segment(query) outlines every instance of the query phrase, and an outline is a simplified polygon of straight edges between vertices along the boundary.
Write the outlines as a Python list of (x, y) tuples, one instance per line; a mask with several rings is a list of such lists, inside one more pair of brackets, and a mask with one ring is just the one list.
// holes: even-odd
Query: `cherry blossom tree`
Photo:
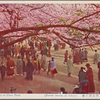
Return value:
[(0, 45), (0, 48), (11, 45), (17, 42), (19, 42), (27, 38), (32, 36), (43, 37), (47, 38), (47, 39), (52, 41), (59, 40), (68, 44), (74, 47), (80, 47), (88, 45), (91, 46), (97, 44), (99, 44), (100, 32), (100, 19), (99, 21), (100, 15), (100, 5), (98, 4), (58, 4), (60, 3), (54, 4), (49, 4), (46, 3), (42, 4), (0, 4), (0, 40), (7, 38), (13, 38), (13, 41), (3, 44)]

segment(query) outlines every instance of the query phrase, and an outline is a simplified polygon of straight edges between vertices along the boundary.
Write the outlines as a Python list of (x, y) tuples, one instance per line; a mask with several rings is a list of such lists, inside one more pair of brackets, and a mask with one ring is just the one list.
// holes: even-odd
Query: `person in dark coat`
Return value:
[(24, 56), (25, 50), (23, 46), (22, 47), (20, 51), (22, 57), (24, 58)]
[(33, 79), (32, 74), (33, 76), (33, 72), (34, 70), (33, 65), (30, 61), (30, 60), (29, 58), (26, 66), (26, 75), (25, 79), (30, 80), (32, 80)]
[(80, 82), (83, 80), (85, 80), (86, 76), (86, 72), (84, 71), (85, 69), (86, 68), (82, 67), (81, 68), (78, 75), (79, 79), (79, 83)]
[(1, 67), (0, 68), (2, 81), (4, 80), (5, 75), (5, 71), (7, 71), (6, 67), (5, 67), (3, 62), (1, 62)]
[(97, 66), (99, 70), (98, 73), (98, 79), (100, 82), (100, 61), (99, 61)]
[(67, 49), (64, 55), (64, 64), (67, 63), (68, 55), (68, 51)]

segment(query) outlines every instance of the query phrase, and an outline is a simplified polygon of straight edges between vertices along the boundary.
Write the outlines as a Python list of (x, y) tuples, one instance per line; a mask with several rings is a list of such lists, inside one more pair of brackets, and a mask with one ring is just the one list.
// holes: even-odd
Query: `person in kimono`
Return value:
[(67, 62), (67, 68), (68, 76), (70, 77), (72, 72), (73, 64), (73, 62), (71, 58), (72, 58), (70, 54), (68, 61)]
[(98, 74), (98, 79), (100, 82), (100, 60), (97, 65), (98, 69), (99, 69)]
[(26, 65), (26, 75), (25, 79), (30, 80), (34, 79), (33, 78), (33, 72), (34, 70), (33, 65), (30, 61), (30, 59), (27, 59), (28, 61)]
[(51, 64), (51, 70), (50, 68), (51, 72), (51, 74), (54, 78), (55, 76), (55, 80), (56, 78), (55, 74), (58, 73), (56, 69), (56, 60), (55, 62), (54, 57), (52, 57)]
[(20, 56), (18, 56), (18, 59), (16, 64), (17, 70), (17, 75), (19, 75), (23, 76), (23, 62)]
[(94, 81), (92, 68), (91, 68), (89, 63), (86, 64), (87, 69), (87, 73), (86, 71), (87, 77), (88, 82), (89, 80), (89, 88), (88, 93), (94, 93), (95, 91)]
[(6, 61), (7, 69), (7, 75), (10, 76), (14, 76), (14, 73), (15, 65), (14, 61), (9, 58), (11, 57), (7, 57), (7, 63)]
[(1, 62), (0, 70), (1, 74), (2, 81), (3, 81), (5, 76), (5, 72), (7, 71), (6, 67), (5, 67), (3, 62)]
[(86, 72), (84, 71), (85, 69), (86, 68), (82, 67), (81, 68), (78, 75), (79, 79), (79, 83), (80, 82), (83, 80), (85, 80), (86, 76)]
[(37, 65), (38, 73), (40, 74), (41, 67), (40, 66), (40, 62), (39, 55), (37, 55), (37, 61), (36, 59)]
[(84, 50), (84, 60), (88, 61), (87, 56), (88, 52), (86, 48)]
[(98, 63), (99, 59), (99, 55), (96, 49), (95, 52), (95, 53), (93, 57), (93, 64)]
[(67, 63), (68, 55), (68, 51), (67, 49), (64, 55), (64, 64)]

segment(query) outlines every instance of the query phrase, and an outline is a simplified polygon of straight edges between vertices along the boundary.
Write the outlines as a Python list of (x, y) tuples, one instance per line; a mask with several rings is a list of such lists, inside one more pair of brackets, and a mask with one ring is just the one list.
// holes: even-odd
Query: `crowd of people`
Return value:
[[(85, 67), (81, 67), (81, 68), (78, 75), (79, 79), (79, 82), (77, 88), (76, 87), (74, 91), (72, 92), (74, 93), (83, 93), (81, 92), (88, 93), (93, 93), (95, 92), (94, 77), (92, 69), (90, 66), (91, 66), (88, 62), (86, 65), (87, 70), (86, 71)], [(86, 48), (82, 49), (79, 49), (77, 48), (73, 50), (73, 58), (70, 54), (68, 58), (68, 51), (67, 49), (64, 55), (64, 65), (66, 62), (67, 66), (67, 72), (69, 77), (71, 77), (71, 74), (73, 69), (73, 65), (74, 63), (79, 64), (79, 63), (81, 64), (85, 62), (86, 61), (87, 63), (88, 59), (87, 56), (88, 52)], [(97, 64), (98, 70), (99, 68), (98, 75), (98, 79), (100, 82), (100, 67), (99, 54), (96, 49), (95, 52), (93, 56), (93, 64)]]
[[(42, 50), (41, 48), (40, 53), (37, 53), (37, 52), (31, 45), (30, 48), (27, 49), (26, 47), (26, 50), (23, 44), (21, 48), (20, 46), (20, 49), (17, 48), (18, 51), (19, 49), (19, 52), (16, 52), (16, 49), (13, 52), (13, 54), (11, 50), (9, 54), (8, 50), (7, 52), (3, 52), (3, 55), (2, 52), (2, 48), (1, 51), (1, 59), (2, 57), (3, 61), (6, 61), (7, 59), (6, 65), (5, 67), (4, 62), (1, 62), (1, 66), (0, 69), (1, 73), (2, 81), (4, 80), (4, 76), (5, 76), (7, 70), (7, 76), (13, 77), (11, 76), (13, 76), (15, 80), (15, 76), (17, 75), (20, 76), (18, 75), (22, 76), (25, 75), (26, 72), (26, 76), (25, 79), (30, 80), (34, 79), (33, 78), (33, 72), (35, 76), (36, 73), (40, 74), (41, 69), (43, 69), (45, 73), (46, 69), (47, 71), (47, 76), (50, 72), (50, 75), (55, 77), (56, 72), (57, 74), (56, 65), (56, 60), (55, 62), (54, 57), (50, 58), (52, 59), (48, 61), (47, 62), (48, 50), (46, 46), (42, 47)], [(18, 54), (18, 58), (16, 63), (12, 58), (11, 60), (11, 56), (16, 57)], [(11, 48), (14, 47), (13, 49), (17, 47), (16, 46), (15, 44), (14, 46), (10, 46)], [(27, 59), (27, 61), (26, 63), (24, 59)], [(39, 56), (39, 54), (41, 56), (41, 60)]]
[[(37, 53), (37, 51), (32, 47), (34, 46), (30, 46), (30, 48), (26, 48), (22, 45), (23, 46), (19, 47), (16, 45), (11, 45), (13, 46), (8, 46), (6, 51), (6, 47), (5, 49), (1, 49), (1, 57), (5, 62), (5, 58), (6, 60), (7, 58), (6, 65), (5, 67), (4, 62), (1, 62), (1, 64), (0, 68), (2, 81), (4, 81), (4, 78), (7, 70), (7, 76), (14, 77), (15, 80), (16, 76), (16, 75), (21, 76), (26, 75), (24, 79), (31, 80), (33, 79), (33, 74), (40, 74), (42, 70), (47, 73), (47, 75), (49, 74), (56, 79), (56, 73), (58, 73), (56, 66), (56, 62), (54, 57), (51, 57), (51, 60), (47, 61), (48, 51), (47, 47), (45, 46), (41, 47), (40, 52), (41, 53)], [(79, 83), (77, 87), (73, 91), (73, 93), (93, 93), (95, 92), (95, 88), (93, 76), (93, 72), (90, 64), (88, 63), (86, 65), (87, 69), (86, 71), (85, 67), (81, 67), (81, 68), (78, 75), (79, 79)], [(67, 49), (64, 55), (64, 62), (62, 63), (66, 64), (67, 68), (68, 77), (72, 77), (71, 76), (73, 69), (73, 63), (80, 64), (84, 63), (84, 61), (88, 61), (88, 52), (86, 48), (82, 49), (84, 48), (80, 49), (76, 48), (77, 49), (73, 49), (73, 54), (68, 56), (68, 51)], [(97, 63), (99, 71), (98, 72), (98, 79), (100, 82), (100, 66), (99, 55), (97, 51), (96, 49), (95, 52), (93, 56), (93, 64)], [(12, 57), (10, 56), (14, 57), (18, 57), (17, 62), (14, 62), (14, 60), (10, 58)], [(67, 93), (64, 88), (61, 88), (62, 94), (63, 92)], [(27, 61), (26, 63), (24, 59), (27, 59)], [(37, 46), (36, 43), (35, 45)]]

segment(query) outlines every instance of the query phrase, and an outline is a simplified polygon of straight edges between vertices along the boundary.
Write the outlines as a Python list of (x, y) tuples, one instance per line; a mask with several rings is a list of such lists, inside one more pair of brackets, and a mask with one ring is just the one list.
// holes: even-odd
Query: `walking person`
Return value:
[(95, 53), (93, 57), (93, 64), (98, 63), (99, 59), (99, 55), (96, 49), (95, 52)]
[(36, 74), (37, 68), (37, 62), (35, 57), (34, 59), (33, 57), (32, 62), (34, 69), (34, 74)]
[(64, 64), (67, 63), (68, 55), (68, 51), (67, 49), (64, 55)]
[(86, 75), (87, 73), (87, 79), (89, 82), (89, 88), (88, 92), (90, 93), (94, 93), (95, 91), (94, 81), (92, 68), (91, 68), (89, 63), (86, 64), (87, 70)]
[(49, 60), (48, 68), (47, 75), (48, 75), (51, 70), (50, 71), (51, 67), (51, 61)]
[[(7, 63), (6, 61), (7, 69), (7, 75), (11, 77), (11, 76), (15, 76), (14, 73), (15, 65), (14, 61), (9, 58), (11, 57), (7, 57)], [(15, 77), (14, 78), (15, 80)]]
[(56, 80), (56, 75), (54, 74), (58, 73), (56, 69), (56, 60), (55, 62), (54, 57), (52, 57), (51, 64), (51, 70), (50, 68), (51, 72), (51, 74), (54, 78), (55, 77)]
[(5, 67), (3, 62), (1, 62), (0, 70), (1, 74), (2, 81), (3, 81), (5, 76), (5, 72), (7, 71), (6, 67)]
[(25, 79), (30, 80), (34, 79), (33, 78), (33, 72), (34, 70), (33, 65), (30, 61), (30, 60), (29, 58), (26, 66), (26, 75)]
[(20, 56), (18, 56), (18, 59), (16, 64), (17, 70), (17, 75), (19, 75), (23, 76), (23, 62)]
[(73, 64), (73, 62), (71, 58), (72, 58), (70, 54), (68, 61), (67, 62), (67, 67), (68, 77), (70, 77), (72, 72)]
[(22, 56), (23, 68), (23, 76), (25, 73), (25, 68), (26, 70), (25, 66), (25, 62), (23, 57)]
[(83, 53), (81, 47), (79, 50), (79, 58), (82, 65), (83, 62)]
[(84, 61), (85, 59), (87, 63), (88, 60), (87, 57), (88, 52), (86, 48), (84, 50)]
[(37, 61), (36, 59), (37, 63), (38, 74), (40, 74), (41, 67), (40, 66), (40, 62), (39, 55), (37, 55)]
[(22, 45), (20, 52), (22, 57), (24, 58), (24, 56), (25, 50), (23, 46)]

